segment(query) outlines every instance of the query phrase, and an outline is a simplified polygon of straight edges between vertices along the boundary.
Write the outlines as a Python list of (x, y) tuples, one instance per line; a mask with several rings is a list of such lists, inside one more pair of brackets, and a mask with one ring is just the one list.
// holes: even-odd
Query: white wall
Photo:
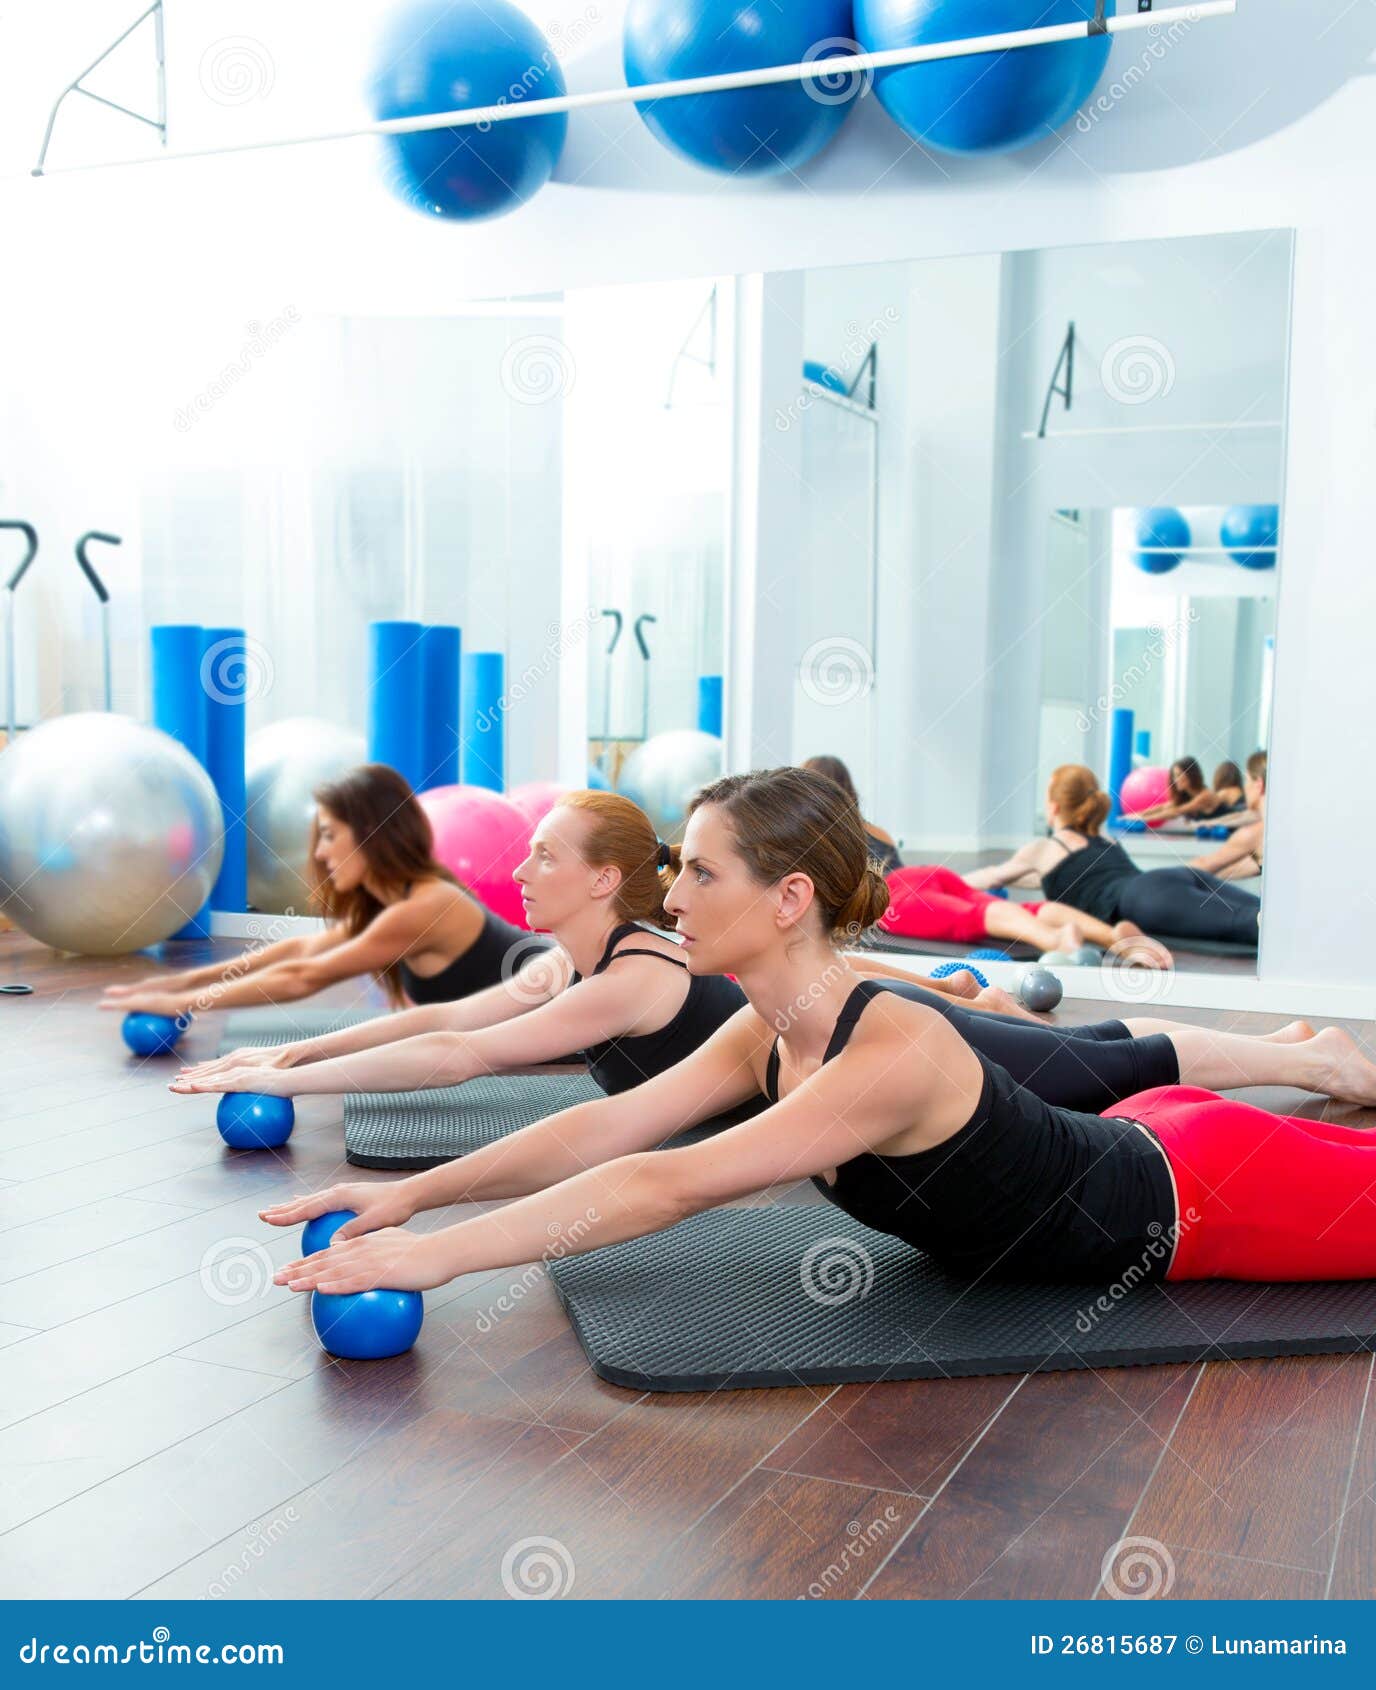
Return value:
[[(1281, 590), (1264, 978), (1362, 983), (1376, 940), (1376, 903), (1332, 895), (1352, 877), (1342, 835), (1313, 830), (1304, 790), (1344, 790), (1350, 838), (1376, 832), (1376, 792), (1348, 779), (1351, 727), (1371, 718), (1369, 461), (1376, 322), (1368, 306), (1376, 233), (1367, 212), (1376, 150), (1376, 85), (1366, 73), (1376, 36), (1371, 6), (1332, 7), (1322, 30), (1291, 0), (1246, 0), (1235, 19), (1198, 24), (1181, 40), (1126, 38), (1115, 46), (1109, 79), (1136, 73), (1103, 113), (1024, 153), (979, 161), (934, 160), (893, 131), (873, 102), (807, 177), (771, 186), (722, 183), (646, 151), (632, 116), (578, 123), (561, 181), (518, 217), (480, 230), (435, 227), (373, 196), (367, 142), (109, 175), (6, 183), (0, 213), (22, 264), (4, 267), (6, 358), (18, 333), (53, 347), (83, 321), (98, 348), (149, 336), (169, 313), (207, 310), (218, 297), (242, 320), (293, 301), (305, 309), (443, 311), (454, 299), (636, 279), (905, 259), (1292, 227), (1298, 230), (1291, 418), (1284, 499), (1287, 572)], [(279, 70), (265, 127), (291, 128), (310, 102), (287, 101), (303, 89), (339, 91), (341, 106), (357, 107), (349, 82), (360, 61), (351, 20), (335, 6), (169, 5), (169, 40), (181, 39), (177, 101), (184, 115), (195, 106), (196, 65), (219, 35), (256, 34)], [(28, 26), (23, 53), (5, 53), (0, 108), (31, 126), (45, 75), (71, 62), (80, 32), (53, 29), (50, 8), (30, 0), (3, 27)], [(570, 70), (575, 87), (607, 77), (615, 50), (616, 14), (609, 4)], [(100, 475), (88, 449), (66, 465), (74, 502)], [(219, 134), (247, 129), (244, 107), (212, 107)], [(18, 170), (32, 153), (8, 126), (3, 157)], [(1303, 791), (1286, 784), (1285, 767), (1305, 770)]]

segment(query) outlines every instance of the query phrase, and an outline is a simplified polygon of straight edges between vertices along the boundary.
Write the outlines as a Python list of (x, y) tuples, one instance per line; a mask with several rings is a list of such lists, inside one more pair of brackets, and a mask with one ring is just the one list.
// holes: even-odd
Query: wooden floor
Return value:
[[(1370, 1355), (694, 1396), (639, 1395), (602, 1384), (591, 1373), (541, 1272), (503, 1271), (432, 1294), (417, 1349), (394, 1362), (332, 1363), (312, 1340), (305, 1301), (270, 1286), (271, 1266), (295, 1253), (297, 1235), (270, 1236), (255, 1215), (265, 1202), (342, 1175), (341, 1115), (335, 1102), (308, 1099), (282, 1153), (229, 1153), (212, 1128), (213, 1099), (173, 1099), (164, 1064), (126, 1057), (114, 1018), (95, 1011), (100, 985), (148, 965), (62, 960), (15, 935), (0, 936), (0, 980), (34, 983), (34, 997), (0, 997), (4, 1088), (0, 1149), (0, 1590), (15, 1597), (491, 1597), (547, 1579), (572, 1597), (1085, 1597), (1103, 1593), (1104, 1561), (1121, 1542), (1111, 1579), (1161, 1581), (1174, 1597), (1376, 1596), (1376, 1420)], [(1360, 1121), (1315, 1099), (1268, 1093), (1270, 1104)], [(1186, 1012), (1189, 1019), (1265, 1031), (1274, 1018)], [(188, 1035), (193, 1054), (212, 1050), (218, 1029), (207, 1019)]]

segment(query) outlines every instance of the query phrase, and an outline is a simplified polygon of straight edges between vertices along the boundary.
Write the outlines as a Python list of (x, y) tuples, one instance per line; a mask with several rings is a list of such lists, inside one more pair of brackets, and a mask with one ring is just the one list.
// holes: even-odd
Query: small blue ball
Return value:
[(1172, 507), (1150, 507), (1139, 512), (1137, 518), (1137, 545), (1145, 549), (1135, 555), (1136, 566), (1147, 574), (1157, 575), (1171, 572), (1184, 561), (1182, 554), (1192, 546), (1192, 533), (1188, 521), (1180, 511)]
[(964, 962), (954, 962), (942, 963), (930, 973), (929, 978), (936, 980), (946, 979), (959, 972), (968, 972), (973, 976), (981, 988), (988, 988), (989, 980), (977, 969)]
[(1220, 535), (1222, 544), (1233, 560), (1243, 567), (1258, 570), (1275, 568), (1279, 526), (1279, 508), (1275, 505), (1234, 506), (1226, 512), (1221, 525)]
[(127, 1046), (134, 1054), (144, 1057), (168, 1053), (173, 1049), (191, 1020), (189, 1016), (171, 1017), (133, 1011), (125, 1017), (122, 1026), (122, 1035)]
[(279, 1147), (289, 1139), (294, 1125), (294, 1104), (290, 1098), (243, 1093), (226, 1093), (217, 1108), (216, 1123), (224, 1142), (234, 1149), (263, 1149)]
[(311, 1293), (311, 1322), (322, 1346), (329, 1354), (346, 1359), (380, 1359), (402, 1354), (411, 1348), (422, 1327), (423, 1299), (419, 1292), (380, 1289), (350, 1294)]
[(355, 1211), (345, 1209), (327, 1212), (308, 1221), (303, 1231), (302, 1242), (303, 1254), (309, 1255), (325, 1249), (332, 1243), (335, 1233), (344, 1225), (356, 1217)]

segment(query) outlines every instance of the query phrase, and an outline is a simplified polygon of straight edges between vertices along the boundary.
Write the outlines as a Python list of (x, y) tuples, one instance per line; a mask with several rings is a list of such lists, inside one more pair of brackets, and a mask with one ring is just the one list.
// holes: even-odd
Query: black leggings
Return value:
[(1226, 942), (1256, 948), (1258, 942), (1260, 899), (1200, 869), (1182, 866), (1151, 870), (1125, 881), (1118, 889), (1118, 917), (1132, 921), (1149, 935)]
[(877, 982), (893, 992), (941, 1013), (972, 1048), (1006, 1071), (1017, 1083), (1048, 1104), (1087, 1113), (1100, 1113), (1140, 1091), (1180, 1083), (1179, 1059), (1170, 1037), (1161, 1033), (1134, 1039), (1120, 1020), (1069, 1028), (1042, 1026), (1020, 1018), (970, 1011), (956, 1000), (915, 985), (886, 979)]

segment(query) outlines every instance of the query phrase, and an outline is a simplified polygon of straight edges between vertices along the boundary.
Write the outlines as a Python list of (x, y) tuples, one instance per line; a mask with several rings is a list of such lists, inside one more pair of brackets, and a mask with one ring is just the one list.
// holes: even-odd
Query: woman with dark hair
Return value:
[(392, 1004), (448, 1002), (485, 989), (510, 976), (529, 957), (548, 950), (548, 941), (517, 929), (485, 908), (434, 857), (431, 823), (405, 778), (386, 764), (361, 765), (315, 790), (309, 861), (313, 877), (312, 904), (326, 922), (321, 931), (246, 950), (228, 962), (180, 972), (155, 974), (131, 985), (108, 987), (102, 1008), (179, 1016), (190, 1011), (295, 1003), (345, 981), (370, 975), (383, 985)]
[(1082, 765), (1063, 765), (1053, 772), (1045, 804), (1050, 836), (1033, 840), (1001, 864), (971, 872), (969, 882), (982, 889), (1013, 884), (1030, 875), (1040, 879), (1046, 897), (1111, 925), (1124, 939), (1140, 934), (1256, 946), (1259, 934), (1260, 900), (1206, 872), (1186, 865), (1142, 871), (1119, 845), (1102, 837), (1101, 829), (1112, 805), (1091, 770)]
[[(1239, 1068), (1376, 1104), (1376, 1070), (1338, 1028), (1289, 1044), (1266, 1044), (1198, 1027), (1175, 1031), (1165, 1083), (1115, 1105), (1111, 1119), (1045, 1104), (962, 1038), (948, 1020), (884, 982), (856, 978), (838, 947), (883, 916), (888, 895), (855, 810), (831, 783), (796, 768), (729, 777), (707, 788), (692, 805), (680, 873), (665, 904), (677, 921), (693, 975), (736, 974), (749, 1003), (689, 1058), (628, 1094), (579, 1105), (442, 1167), (397, 1182), (344, 1184), (263, 1210), (265, 1221), (287, 1227), (344, 1207), (357, 1211), (328, 1249), (284, 1265), (275, 1278), (297, 1292), (433, 1288), (461, 1275), (582, 1253), (666, 1229), (698, 1212), (804, 1178), (860, 1221), (904, 1240), (961, 1276), (1109, 1282), (1134, 1263), (1155, 1278), (1319, 1279), (1376, 1276), (1376, 1231), (1354, 1196), (1376, 1177), (1376, 1143), (1362, 1131), (1276, 1116), (1177, 1081), (1239, 1084)], [(661, 1151), (667, 1137), (764, 1092), (770, 1107), (709, 1139)], [(403, 1226), (423, 1208), (496, 1200), (503, 1207), (424, 1235)], [(1164, 1235), (1172, 1251), (1146, 1248)]]
[[(882, 873), (888, 874), (902, 867), (902, 860), (895, 841), (889, 833), (864, 818), (862, 813), (861, 819), (869, 844), (871, 855), (879, 864)], [(834, 781), (859, 809), (858, 793), (848, 767), (841, 759), (827, 754), (810, 758), (800, 766), (805, 769), (823, 776)]]
[(1236, 763), (1226, 759), (1216, 769), (1212, 786), (1206, 786), (1201, 765), (1193, 756), (1186, 756), (1172, 765), (1169, 774), (1169, 796), (1167, 802), (1137, 814), (1133, 819), (1149, 823), (1160, 823), (1177, 819), (1200, 820), (1238, 812), (1246, 808), (1243, 776)]
[(522, 965), (498, 971), (497, 982), (458, 1001), (438, 1002), (272, 1049), (243, 1049), (185, 1070), (172, 1088), (185, 1093), (244, 1090), (295, 1094), (409, 1090), (454, 1085), (471, 1078), (556, 1061), (570, 1051), (584, 1051), (594, 1079), (611, 1095), (635, 1086), (697, 1050), (746, 1000), (729, 979), (691, 976), (679, 944), (659, 930), (672, 925), (663, 898), (677, 871), (675, 849), (660, 842), (645, 812), (622, 795), (582, 790), (566, 794), (534, 831), (528, 858), (514, 871), (531, 928), (550, 933), (556, 944)]
[(1246, 815), (1226, 843), (1214, 851), (1193, 860), (1191, 866), (1213, 874), (1224, 880), (1240, 880), (1262, 875), (1266, 808), (1267, 753), (1259, 750), (1248, 759), (1245, 781)]

